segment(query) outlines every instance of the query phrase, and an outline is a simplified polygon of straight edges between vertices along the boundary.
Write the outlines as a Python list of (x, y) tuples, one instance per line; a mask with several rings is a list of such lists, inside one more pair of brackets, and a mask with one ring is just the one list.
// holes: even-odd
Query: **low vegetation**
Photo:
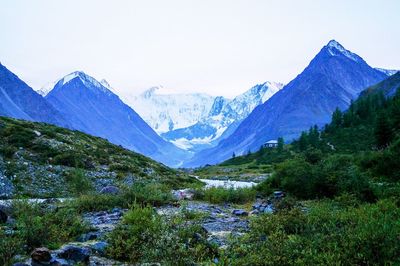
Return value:
[(193, 199), (205, 201), (215, 204), (231, 203), (240, 204), (246, 203), (255, 200), (256, 196), (256, 190), (252, 188), (236, 188), (238, 189), (230, 188), (216, 187), (212, 187), (207, 189), (201, 190), (197, 190)]
[(110, 246), (108, 249), (108, 255), (121, 261), (126, 261), (130, 263), (152, 263), (156, 262), (165, 265), (191, 265), (200, 262), (211, 261), (216, 254), (217, 249), (206, 241), (204, 233), (200, 226), (193, 224), (189, 224), (181, 219), (174, 219), (166, 220), (157, 215), (151, 207), (142, 207), (134, 204), (133, 208), (124, 215), (122, 223), (110, 234), (109, 239)]

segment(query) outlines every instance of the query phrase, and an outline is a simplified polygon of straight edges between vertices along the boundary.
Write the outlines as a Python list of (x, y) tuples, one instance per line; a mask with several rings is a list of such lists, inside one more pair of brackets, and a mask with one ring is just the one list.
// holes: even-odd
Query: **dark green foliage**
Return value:
[(13, 216), (16, 220), (16, 235), (26, 247), (26, 251), (29, 251), (37, 247), (46, 246), (50, 248), (54, 248), (70, 240), (87, 231), (88, 227), (77, 214), (73, 209), (67, 208), (63, 208), (54, 210), (38, 204), (26, 203), (28, 202), (16, 202), (13, 206)]
[(6, 233), (1, 227), (0, 229), (0, 265), (9, 266), (7, 265), (12, 265), (14, 256), (21, 253), (22, 251), (23, 242), (21, 240), (18, 236), (6, 234)]
[(90, 179), (86, 176), (84, 171), (82, 169), (76, 168), (67, 173), (65, 178), (69, 187), (71, 192), (75, 195), (85, 194), (92, 190), (93, 189), (93, 185)]
[(203, 262), (212, 258), (216, 253), (216, 249), (203, 239), (203, 232), (200, 226), (186, 224), (179, 220), (174, 219), (164, 220), (154, 212), (153, 208), (149, 207), (142, 207), (135, 205), (124, 215), (122, 224), (117, 227), (109, 236), (110, 247), (107, 249), (108, 255), (119, 260), (126, 261), (130, 263), (146, 263), (157, 262), (163, 265), (192, 265), (198, 262)]
[(231, 265), (396, 265), (400, 263), (400, 250), (398, 242), (398, 237), (400, 233), (400, 212), (398, 207), (389, 201), (382, 201), (372, 205), (350, 206), (340, 208), (334, 201), (328, 201), (313, 204), (309, 209), (308, 214), (295, 208), (291, 210), (280, 212), (274, 215), (264, 215), (254, 219), (251, 224), (251, 232), (237, 241), (227, 252), (227, 257), (223, 259)]
[(384, 148), (388, 146), (388, 145), (392, 140), (393, 136), (392, 129), (390, 125), (389, 120), (385, 115), (383, 112), (378, 115), (376, 122), (375, 131), (374, 130), (376, 141), (376, 143), (379, 148)]
[(309, 163), (305, 158), (301, 157), (289, 160), (277, 165), (276, 170), (272, 177), (266, 180), (259, 190), (264, 189), (268, 191), (275, 189), (281, 189), (301, 199), (311, 199), (327, 197), (331, 198), (346, 193), (354, 194), (359, 199), (372, 202), (375, 198), (372, 188), (366, 175), (362, 173), (354, 163), (352, 157), (348, 155), (332, 155), (316, 164)]
[(169, 187), (158, 183), (150, 182), (137, 182), (131, 187), (122, 189), (121, 193), (117, 195), (97, 194), (96, 193), (90, 194), (84, 194), (73, 200), (69, 204), (79, 212), (95, 211), (104, 210), (108, 210), (116, 207), (129, 208), (135, 203), (143, 205), (159, 206), (173, 202)]
[(251, 188), (238, 188), (236, 189), (232, 188), (212, 187), (207, 189), (201, 190), (197, 190), (195, 194), (195, 199), (200, 200), (206, 201), (214, 204), (231, 203), (241, 204), (255, 200), (256, 195), (256, 191)]

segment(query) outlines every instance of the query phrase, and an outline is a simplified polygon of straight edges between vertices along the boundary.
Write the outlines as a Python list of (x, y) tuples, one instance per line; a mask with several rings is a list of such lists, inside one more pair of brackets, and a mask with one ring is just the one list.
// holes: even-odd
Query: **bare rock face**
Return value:
[(37, 248), (32, 251), (31, 256), (33, 262), (45, 263), (49, 263), (51, 261), (52, 257), (49, 249), (48, 249), (44, 247), (40, 247), (42, 248)]

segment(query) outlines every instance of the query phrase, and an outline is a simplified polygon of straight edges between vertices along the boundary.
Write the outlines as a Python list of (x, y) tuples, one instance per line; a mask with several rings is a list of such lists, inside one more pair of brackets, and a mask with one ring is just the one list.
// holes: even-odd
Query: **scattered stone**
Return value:
[(98, 239), (99, 235), (99, 233), (97, 232), (90, 232), (86, 234), (84, 234), (78, 237), (77, 241), (81, 242), (85, 242)]
[(108, 245), (108, 243), (104, 241), (98, 241), (100, 242), (96, 242), (90, 245), (90, 248), (96, 253), (102, 256), (105, 254), (105, 251)]
[(182, 189), (180, 190), (174, 190), (173, 189), (172, 194), (174, 198), (174, 199), (179, 200), (192, 200), (194, 196), (194, 191), (191, 189)]
[(119, 188), (115, 186), (110, 185), (108, 186), (107, 186), (101, 189), (100, 193), (105, 194), (111, 194), (115, 195), (120, 193), (120, 189)]
[(232, 214), (238, 216), (248, 216), (248, 212), (245, 211), (241, 209), (236, 209), (232, 211)]
[(50, 250), (44, 247), (40, 247), (33, 250), (32, 254), (31, 252), (31, 257), (33, 262), (46, 263), (50, 263), (50, 262), (52, 258), (50, 251)]
[(261, 212), (259, 210), (255, 209), (256, 210), (252, 210), (249, 214), (250, 215), (257, 215)]

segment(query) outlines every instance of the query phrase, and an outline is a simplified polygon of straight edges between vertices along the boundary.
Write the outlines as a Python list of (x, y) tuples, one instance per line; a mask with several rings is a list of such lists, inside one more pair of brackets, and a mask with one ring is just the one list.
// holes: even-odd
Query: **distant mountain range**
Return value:
[(263, 104), (257, 107), (238, 127), (229, 137), (223, 140), (216, 146), (199, 152), (184, 166), (196, 166), (217, 163), (229, 158), (234, 153), (238, 155), (243, 154), (250, 150), (254, 151), (259, 149), (266, 141), (282, 137), (287, 141), (294, 139), (304, 130), (315, 124), (321, 127), (330, 121), (331, 115), (335, 108), (346, 109), (352, 100), (356, 98), (362, 90), (381, 81), (394, 72), (372, 68), (360, 57), (346, 49), (336, 41), (332, 40), (325, 46), (321, 50), (304, 70), (303, 72)]
[(283, 84), (272, 82), (265, 82), (265, 83), (257, 85), (253, 87), (244, 93), (236, 97), (232, 101), (221, 96), (215, 97), (212, 105), (206, 117), (205, 116), (193, 125), (185, 128), (177, 129), (161, 134), (164, 138), (172, 142), (179, 147), (196, 152), (202, 149), (216, 145), (222, 139), (226, 138), (233, 132), (243, 119), (247, 117), (253, 110), (257, 106), (263, 103), (282, 88)]
[[(381, 81), (390, 76), (398, 77), (397, 71), (370, 67), (361, 57), (346, 49), (336, 41), (332, 40), (322, 48), (302, 73), (285, 86), (279, 83), (267, 82), (257, 85), (233, 99), (228, 99), (221, 96), (215, 97), (200, 93), (188, 94), (176, 94), (166, 93), (163, 87), (154, 87), (138, 96), (125, 95), (122, 100), (105, 80), (98, 81), (81, 71), (74, 72), (36, 92), (0, 63), (0, 115), (34, 121), (44, 122), (82, 131), (89, 134), (105, 138), (114, 143), (143, 154), (170, 166), (182, 166), (191, 167), (220, 162), (231, 157), (233, 153), (238, 155), (257, 150), (266, 141), (282, 137), (288, 142), (313, 125), (323, 126), (330, 120), (331, 114), (337, 107), (343, 110), (349, 106), (351, 100), (356, 99), (362, 90)], [(385, 87), (389, 96), (394, 90), (392, 83), (385, 83), (379, 87)]]

